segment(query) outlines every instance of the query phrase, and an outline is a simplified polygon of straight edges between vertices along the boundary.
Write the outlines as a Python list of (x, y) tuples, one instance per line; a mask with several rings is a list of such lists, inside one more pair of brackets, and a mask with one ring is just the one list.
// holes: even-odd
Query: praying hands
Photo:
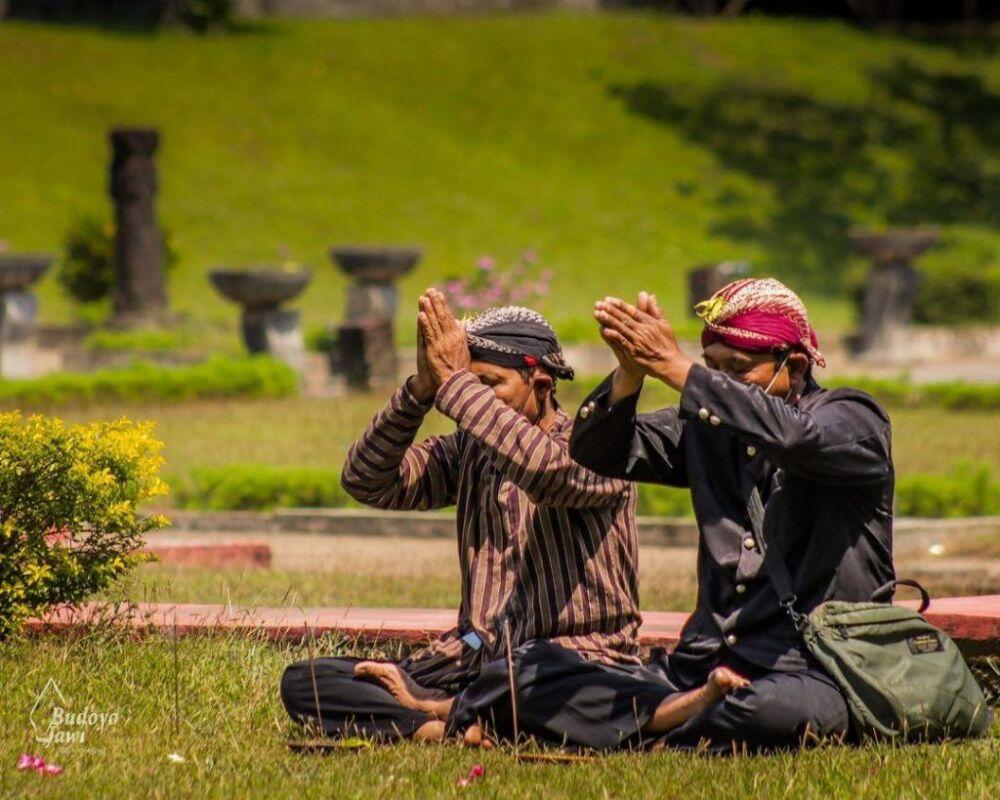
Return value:
[(461, 323), (456, 320), (443, 294), (438, 290), (430, 288), (420, 297), (418, 318), (417, 373), (410, 387), (419, 400), (428, 401), (434, 397), (439, 387), (454, 373), (469, 366), (471, 360), (465, 330)]
[(680, 350), (673, 331), (654, 295), (640, 291), (635, 307), (618, 298), (609, 297), (595, 303), (594, 315), (601, 327), (601, 336), (613, 351), (620, 365), (615, 375), (611, 398), (613, 402), (638, 391), (646, 374), (659, 379), (678, 390), (682, 390), (693, 361)]

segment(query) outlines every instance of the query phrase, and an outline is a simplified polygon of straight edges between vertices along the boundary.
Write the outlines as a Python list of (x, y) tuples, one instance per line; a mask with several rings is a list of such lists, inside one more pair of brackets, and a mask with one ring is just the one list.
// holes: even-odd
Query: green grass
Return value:
[[(297, 733), (287, 721), (276, 691), (283, 666), (308, 654), (304, 647), (277, 646), (245, 638), (181, 639), (176, 648), (159, 635), (138, 641), (98, 634), (79, 639), (11, 640), (0, 649), (0, 672), (5, 676), (5, 701), (0, 707), (0, 797), (286, 798), (416, 798), (463, 795), (454, 783), (476, 762), (485, 765), (486, 780), (463, 793), (483, 797), (632, 797), (641, 798), (794, 797), (802, 800), (863, 797), (992, 798), (1000, 777), (1000, 725), (987, 740), (938, 746), (831, 748), (782, 755), (717, 759), (678, 753), (636, 756), (614, 755), (576, 766), (517, 764), (506, 749), (482, 752), (453, 747), (395, 746), (322, 757), (289, 754), (283, 743)], [(50, 678), (56, 680), (69, 708), (118, 713), (118, 722), (101, 732), (89, 731), (84, 746), (40, 746), (31, 739), (30, 715), (37, 696)], [(14, 770), (19, 752), (39, 752), (66, 769), (57, 779)], [(331, 640), (319, 643), (319, 652), (352, 652), (350, 646)], [(174, 752), (186, 760), (179, 765), (166, 760)], [(179, 703), (174, 706), (175, 656)]]
[[(557, 273), (551, 297), (543, 304), (567, 338), (594, 337), (588, 311), (595, 297), (655, 288), (673, 318), (683, 320), (683, 271), (713, 259), (745, 258), (806, 288), (814, 321), (823, 334), (851, 323), (840, 277), (850, 259), (844, 233), (851, 224), (939, 222), (951, 245), (925, 260), (996, 259), (1000, 249), (997, 219), (995, 112), (1000, 66), (989, 47), (964, 49), (827, 22), (765, 19), (713, 21), (635, 13), (599, 15), (494, 15), (474, 18), (275, 22), (235, 35), (198, 37), (175, 31), (138, 34), (76, 26), (7, 23), (0, 27), (0, 51), (16, 69), (0, 70), (0, 175), (0, 238), (17, 250), (57, 250), (70, 223), (84, 212), (105, 211), (109, 127), (119, 124), (155, 125), (162, 131), (160, 212), (175, 236), (181, 259), (169, 282), (173, 308), (194, 321), (235, 325), (238, 311), (208, 288), (206, 270), (216, 265), (293, 259), (314, 267), (315, 280), (301, 301), (307, 328), (341, 317), (343, 281), (326, 259), (330, 243), (361, 241), (421, 242), (427, 249), (423, 263), (402, 285), (401, 320), (408, 319), (418, 289), (465, 269), (483, 252), (507, 261), (529, 246)], [(40, 289), (44, 319), (65, 322), (73, 312), (49, 277)], [(409, 321), (400, 335), (412, 339)]]
[[(114, 405), (60, 410), (59, 414), (71, 420), (114, 419), (124, 414), (134, 419), (156, 420), (156, 435), (165, 442), (166, 474), (185, 476), (198, 467), (262, 462), (271, 466), (340, 468), (350, 443), (359, 435), (385, 398), (378, 395), (360, 395), (332, 400), (301, 398), (195, 402), (182, 405)], [(995, 434), (1000, 416), (995, 412), (964, 411), (950, 412), (933, 409), (892, 409), (894, 458), (898, 474), (945, 473), (957, 462), (964, 459), (1000, 468), (1000, 438)], [(425, 423), (421, 436), (453, 430), (452, 422), (433, 411)], [(667, 392), (655, 392), (643, 401), (647, 409), (670, 401)], [(577, 392), (565, 391), (564, 404), (574, 410), (581, 399)]]

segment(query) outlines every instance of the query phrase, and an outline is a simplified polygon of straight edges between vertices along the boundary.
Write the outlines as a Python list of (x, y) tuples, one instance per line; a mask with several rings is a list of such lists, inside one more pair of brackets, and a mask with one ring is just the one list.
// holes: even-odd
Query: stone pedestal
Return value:
[(393, 325), (398, 305), (398, 291), (395, 284), (398, 278), (410, 271), (422, 256), (422, 249), (415, 247), (372, 246), (344, 246), (332, 248), (331, 255), (336, 264), (355, 281), (347, 287), (345, 323), (337, 328), (337, 342), (331, 353), (330, 367), (334, 376), (343, 378), (349, 387), (362, 390), (395, 383), (398, 370), (393, 332)]
[(36, 326), (38, 303), (34, 295), (27, 291), (28, 287), (41, 278), (53, 260), (51, 255), (43, 254), (1, 254), (0, 259), (0, 377), (11, 378), (27, 377), (34, 374), (34, 335)]
[(299, 311), (280, 308), (281, 304), (301, 293), (312, 278), (306, 270), (292, 270), (275, 267), (264, 267), (255, 269), (221, 269), (210, 271), (210, 279), (223, 296), (241, 305), (241, 331), (243, 340), (249, 352), (269, 354), (290, 365), (301, 375), (305, 369), (305, 352)]
[(748, 276), (750, 271), (750, 263), (742, 261), (727, 261), (702, 265), (688, 272), (688, 298), (689, 314), (695, 317), (694, 306), (698, 303), (708, 299), (716, 292), (732, 281)]
[(919, 274), (911, 262), (920, 254), (937, 242), (938, 234), (930, 229), (901, 229), (882, 232), (857, 231), (851, 234), (852, 243), (859, 253), (868, 257), (872, 262), (864, 293), (860, 330), (847, 341), (851, 350), (857, 354), (871, 354), (887, 349), (893, 341), (898, 341), (901, 334), (909, 324), (919, 282)]
[(241, 315), (241, 329), (244, 341), (250, 353), (267, 353), (290, 365), (301, 374), (305, 366), (305, 351), (299, 311), (291, 309), (261, 309), (245, 308)]
[(370, 319), (362, 321), (343, 323), (338, 329), (335, 343), (330, 352), (330, 370), (333, 375), (342, 378), (350, 390), (366, 391), (375, 388), (394, 385), (397, 379), (397, 363), (392, 334), (392, 322), (387, 319)]
[(155, 210), (157, 178), (153, 157), (159, 143), (159, 133), (151, 129), (116, 129), (111, 132), (113, 155), (110, 174), (110, 190), (115, 206), (116, 235), (115, 244), (116, 285), (112, 297), (116, 323), (130, 325), (161, 317), (166, 307), (166, 293), (163, 269), (163, 245), (162, 234), (157, 225)]

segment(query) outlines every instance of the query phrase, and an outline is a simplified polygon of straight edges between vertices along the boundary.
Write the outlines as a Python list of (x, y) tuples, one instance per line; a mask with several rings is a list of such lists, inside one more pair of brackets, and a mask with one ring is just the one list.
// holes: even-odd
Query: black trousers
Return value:
[(357, 658), (335, 658), (329, 657), (294, 663), (284, 671), (280, 686), (281, 697), (288, 714), (297, 722), (308, 725), (320, 725), (326, 735), (335, 737), (356, 735), (382, 742), (389, 742), (408, 737), (424, 724), (435, 719), (431, 715), (405, 708), (388, 691), (373, 683), (354, 678), (354, 666), (362, 660)]
[[(615, 667), (588, 661), (578, 654), (548, 642), (534, 641), (521, 646), (513, 656), (519, 732), (560, 744), (602, 750), (641, 749), (657, 745), (704, 749), (710, 752), (754, 751), (797, 747), (810, 738), (846, 737), (849, 728), (846, 701), (832, 680), (819, 670), (771, 672), (724, 652), (706, 662), (700, 674), (680, 678), (666, 655), (654, 660), (649, 667)], [(477, 721), (501, 739), (513, 736), (509, 673), (505, 660), (489, 663), (478, 679), (457, 696), (448, 723), (449, 732), (456, 733)], [(750, 687), (735, 691), (666, 735), (651, 738), (640, 733), (660, 703), (671, 695), (703, 685), (713, 667), (725, 664), (751, 680)]]

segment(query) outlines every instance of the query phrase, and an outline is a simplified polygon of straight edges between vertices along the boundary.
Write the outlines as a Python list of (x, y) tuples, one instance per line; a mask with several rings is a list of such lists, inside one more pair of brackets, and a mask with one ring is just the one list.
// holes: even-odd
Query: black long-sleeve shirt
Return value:
[(638, 393), (608, 408), (612, 379), (605, 380), (582, 405), (571, 438), (571, 456), (590, 469), (607, 476), (690, 488), (699, 530), (697, 605), (670, 660), (674, 667), (696, 671), (725, 648), (762, 667), (785, 671), (804, 669), (807, 663), (805, 647), (762, 570), (762, 547), (754, 535), (747, 506), (755, 485), (764, 503), (764, 543), (780, 542), (790, 572), (798, 612), (807, 613), (826, 600), (867, 601), (876, 588), (892, 579), (892, 507), (894, 472), (891, 456), (891, 429), (887, 414), (869, 395), (850, 389), (823, 390), (811, 379), (796, 406), (698, 364), (691, 369), (678, 407), (637, 415)]

